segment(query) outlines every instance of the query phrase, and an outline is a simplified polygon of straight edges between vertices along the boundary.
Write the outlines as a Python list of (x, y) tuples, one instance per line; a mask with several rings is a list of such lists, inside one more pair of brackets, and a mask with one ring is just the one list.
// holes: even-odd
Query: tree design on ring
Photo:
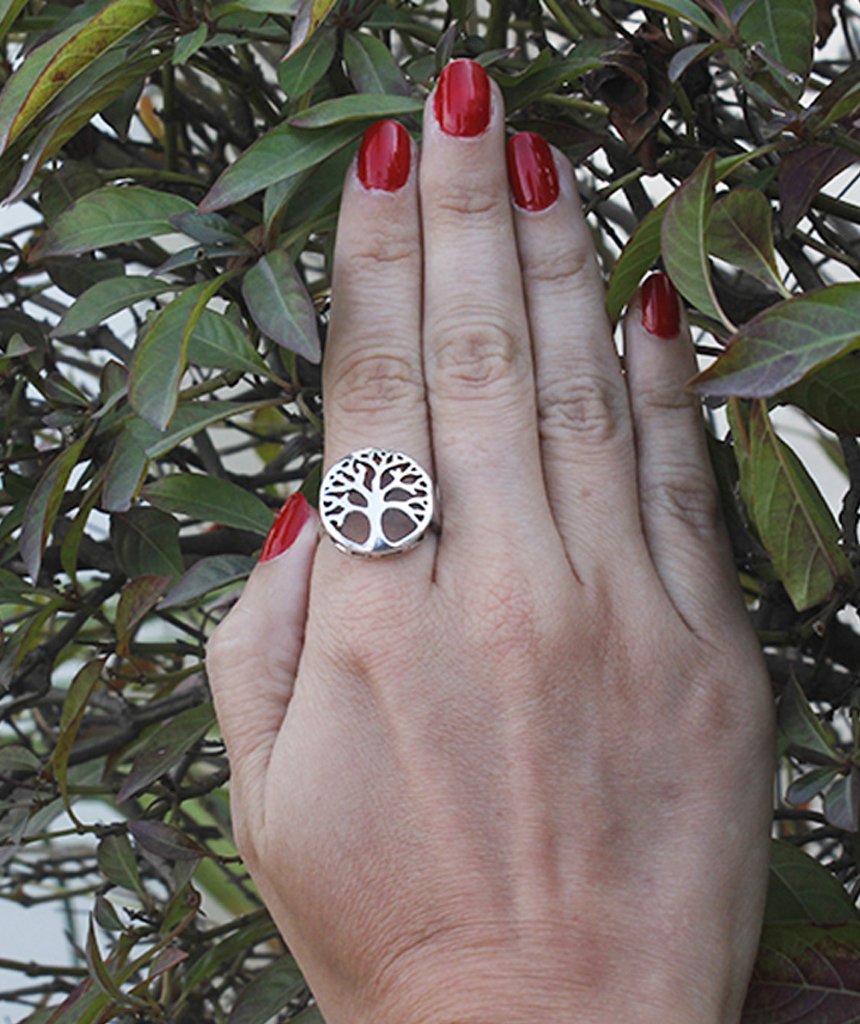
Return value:
[(337, 542), (352, 550), (368, 554), (383, 554), (410, 547), (418, 541), (431, 521), (433, 513), (432, 483), (425, 471), (406, 454), (369, 448), (351, 454), (334, 465), (327, 474), (321, 491), (320, 512), (324, 526)]

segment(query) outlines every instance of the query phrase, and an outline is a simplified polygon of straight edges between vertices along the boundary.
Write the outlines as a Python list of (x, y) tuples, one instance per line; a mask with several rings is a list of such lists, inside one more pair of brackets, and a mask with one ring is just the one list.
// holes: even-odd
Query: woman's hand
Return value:
[(346, 184), (337, 239), (331, 324), (325, 365), (326, 465), (367, 444), (407, 452), (434, 474), (441, 488), (445, 526), (408, 554), (380, 560), (344, 556), (326, 539), (316, 549), (317, 519), (299, 497), (288, 504), (240, 600), (209, 643), (209, 672), (233, 769), (233, 808), (240, 851), (330, 1024), (522, 1024), (528, 1022), (725, 1024), (738, 1019), (759, 936), (768, 855), (773, 729), (769, 684), (737, 583), (710, 470), (698, 402), (683, 389), (696, 364), (671, 285), (659, 275), (648, 282), (625, 319), (626, 378), (614, 350), (598, 273), (569, 162), (532, 135), (514, 137), (506, 173), (502, 95), (476, 63), (449, 64), (427, 105), (422, 152), (391, 122), (371, 129)]

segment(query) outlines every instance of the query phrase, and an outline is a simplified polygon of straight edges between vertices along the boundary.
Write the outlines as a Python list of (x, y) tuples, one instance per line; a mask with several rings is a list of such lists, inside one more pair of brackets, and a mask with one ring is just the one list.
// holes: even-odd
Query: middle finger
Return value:
[(533, 522), (535, 512), (549, 514), (541, 470), (530, 340), (504, 160), (504, 112), (501, 94), (480, 65), (467, 59), (448, 63), (426, 107), (420, 181), (425, 263), (424, 327), (425, 372), (436, 466), (445, 502), (447, 544), (453, 543), (452, 528), (473, 544), (476, 531), (504, 532), (522, 522)]

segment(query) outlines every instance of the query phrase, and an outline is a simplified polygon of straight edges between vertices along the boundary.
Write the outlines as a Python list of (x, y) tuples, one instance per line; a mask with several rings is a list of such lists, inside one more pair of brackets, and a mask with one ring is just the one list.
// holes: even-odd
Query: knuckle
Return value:
[(470, 218), (480, 219), (507, 216), (509, 203), (508, 193), (487, 187), (485, 182), (478, 183), (467, 175), (457, 180), (447, 179), (434, 187), (432, 182), (429, 187), (431, 216), (435, 216), (438, 221), (452, 221), (462, 227), (462, 220)]
[(526, 282), (552, 286), (559, 286), (559, 290), (574, 288), (587, 279), (590, 273), (596, 269), (592, 249), (587, 243), (574, 246), (569, 246), (560, 250), (536, 253), (524, 264), (523, 273)]
[(412, 239), (401, 238), (377, 231), (369, 236), (361, 246), (351, 250), (346, 259), (338, 265), (339, 274), (348, 273), (353, 277), (368, 278), (376, 283), (379, 273), (388, 269), (397, 269), (405, 264), (414, 263), (418, 258), (418, 252)]
[(435, 383), (440, 391), (484, 389), (521, 378), (524, 364), (524, 341), (512, 327), (497, 319), (486, 318), (479, 324), (466, 322), (464, 318), (452, 316), (437, 326), (431, 346)]
[(642, 411), (643, 415), (657, 418), (667, 414), (672, 417), (679, 412), (694, 412), (699, 413), (701, 406), (700, 399), (681, 385), (669, 386), (659, 384), (646, 388), (637, 388), (634, 396)]
[(688, 475), (673, 475), (663, 474), (649, 483), (642, 483), (641, 503), (655, 514), (667, 516), (699, 535), (712, 536), (721, 529), (721, 509), (718, 491), (714, 483), (708, 480), (699, 471)]
[(357, 347), (359, 351), (343, 359), (333, 370), (333, 375), (328, 384), (328, 395), (333, 404), (345, 414), (359, 414), (378, 411), (393, 405), (416, 405), (423, 401), (423, 383), (418, 363), (404, 354)]
[(625, 408), (626, 398), (621, 388), (602, 378), (584, 376), (578, 379), (568, 379), (547, 385), (542, 389), (539, 402), (541, 439), (558, 440), (574, 435), (592, 445), (604, 445), (625, 440), (629, 437), (629, 417)]

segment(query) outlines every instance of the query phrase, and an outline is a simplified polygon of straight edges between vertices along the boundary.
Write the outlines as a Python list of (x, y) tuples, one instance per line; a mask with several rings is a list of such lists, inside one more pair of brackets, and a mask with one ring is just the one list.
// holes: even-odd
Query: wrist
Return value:
[(653, 977), (639, 987), (632, 979), (623, 986), (600, 988), (596, 985), (578, 985), (562, 974), (547, 970), (536, 971), (527, 959), (505, 971), (501, 965), (489, 965), (478, 973), (456, 971), (439, 977), (435, 986), (426, 977), (410, 980), (406, 975), (383, 1002), (364, 1003), (359, 1014), (354, 1003), (343, 1016), (325, 1014), (328, 1024), (618, 1024), (622, 1021), (638, 1024), (739, 1024), (744, 995), (707, 994), (701, 986), (674, 979), (664, 985)]

